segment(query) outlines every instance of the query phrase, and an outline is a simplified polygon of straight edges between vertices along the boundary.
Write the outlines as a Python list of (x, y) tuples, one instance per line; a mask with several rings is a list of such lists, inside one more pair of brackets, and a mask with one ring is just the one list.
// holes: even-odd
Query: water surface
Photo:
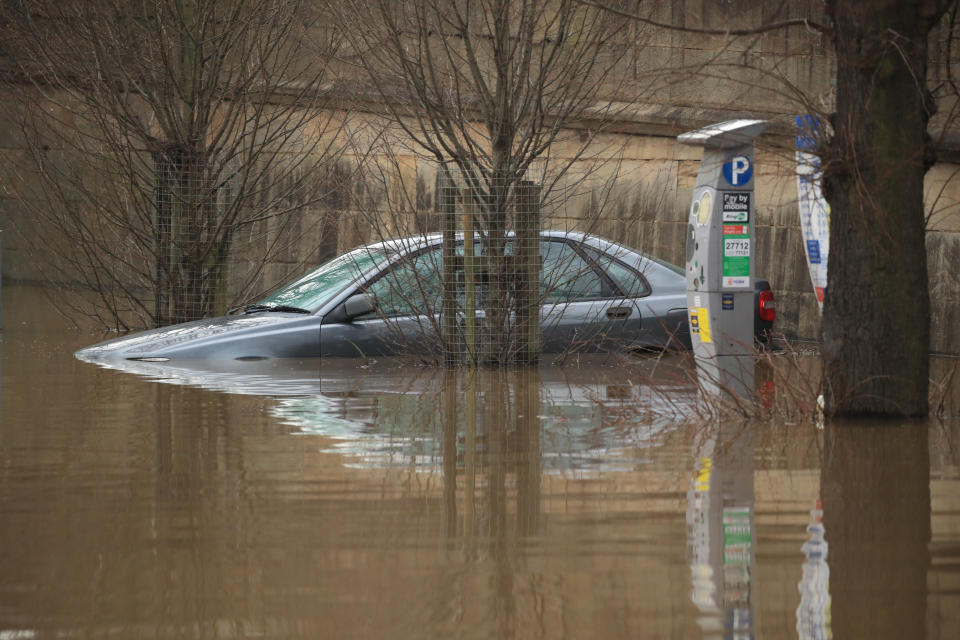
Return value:
[[(674, 415), (696, 397), (660, 362), (583, 359), (567, 366), (467, 376), (396, 361), (329, 363), (306, 362), (146, 368), (135, 373), (105, 369), (74, 360), (71, 352), (102, 337), (69, 327), (36, 288), (6, 286), (4, 292), (0, 400), (0, 639), (66, 637), (115, 638), (698, 638), (959, 637), (960, 620), (960, 422), (952, 419), (819, 430), (812, 421), (693, 424)], [(949, 361), (935, 366), (944, 379)]]

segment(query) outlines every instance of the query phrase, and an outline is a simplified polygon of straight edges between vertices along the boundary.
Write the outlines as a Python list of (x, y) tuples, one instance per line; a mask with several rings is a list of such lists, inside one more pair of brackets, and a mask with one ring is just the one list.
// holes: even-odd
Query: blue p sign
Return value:
[(737, 187), (746, 185), (751, 180), (753, 168), (749, 156), (734, 156), (722, 166), (722, 172), (725, 179), (730, 185)]

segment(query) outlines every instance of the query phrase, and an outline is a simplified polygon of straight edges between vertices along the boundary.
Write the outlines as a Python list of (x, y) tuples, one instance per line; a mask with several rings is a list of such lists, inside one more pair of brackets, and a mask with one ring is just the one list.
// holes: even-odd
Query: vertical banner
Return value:
[(830, 207), (822, 195), (821, 184), (822, 169), (817, 151), (820, 134), (820, 125), (817, 116), (804, 115), (796, 117), (797, 132), (796, 137), (796, 148), (798, 198), (800, 223), (809, 273), (818, 304), (818, 308), (821, 314), (827, 283), (827, 269), (828, 263)]

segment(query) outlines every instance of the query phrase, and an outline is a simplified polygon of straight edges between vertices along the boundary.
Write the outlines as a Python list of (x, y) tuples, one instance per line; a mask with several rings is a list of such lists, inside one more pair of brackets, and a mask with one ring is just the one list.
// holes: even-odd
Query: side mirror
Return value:
[(344, 313), (346, 320), (351, 320), (361, 315), (372, 312), (376, 310), (376, 304), (372, 296), (366, 293), (362, 293), (351, 296), (343, 303)]
[(362, 315), (377, 310), (375, 299), (371, 295), (364, 293), (360, 293), (352, 296), (336, 307), (323, 319), (322, 324), (329, 324), (350, 322), (355, 318)]

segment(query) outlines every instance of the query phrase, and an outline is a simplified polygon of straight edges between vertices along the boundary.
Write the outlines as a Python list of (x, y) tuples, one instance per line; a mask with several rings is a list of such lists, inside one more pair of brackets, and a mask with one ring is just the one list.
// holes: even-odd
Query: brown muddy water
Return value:
[(692, 424), (675, 415), (694, 401), (693, 390), (660, 374), (654, 361), (581, 360), (564, 366), (468, 377), (401, 362), (239, 363), (218, 368), (145, 366), (138, 372), (113, 371), (77, 361), (71, 353), (102, 336), (70, 328), (36, 288), (7, 285), (4, 292), (0, 400), (0, 640), (65, 638), (960, 638), (960, 420), (947, 418), (920, 423), (817, 428), (811, 421)]

